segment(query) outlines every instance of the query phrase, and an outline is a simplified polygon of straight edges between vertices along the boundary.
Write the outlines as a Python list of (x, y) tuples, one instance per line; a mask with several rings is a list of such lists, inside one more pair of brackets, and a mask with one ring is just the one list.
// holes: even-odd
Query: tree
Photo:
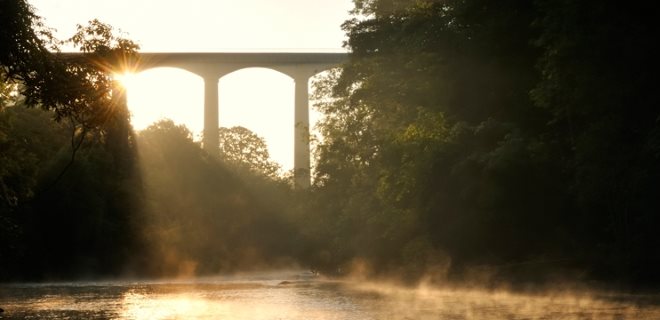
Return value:
[(66, 41), (79, 49), (83, 54), (82, 59), (68, 59), (56, 53), (63, 42), (54, 38), (39, 16), (35, 15), (31, 6), (24, 0), (0, 2), (0, 19), (2, 28), (0, 28), (0, 61), (1, 71), (8, 80), (20, 84), (20, 94), (25, 97), (26, 105), (35, 106), (54, 111), (58, 120), (63, 119), (72, 120), (87, 130), (99, 128), (112, 117), (115, 103), (112, 96), (115, 86), (112, 73), (124, 62), (129, 60), (136, 54), (138, 47), (134, 42), (114, 34), (112, 27), (97, 20), (91, 20), (87, 26), (78, 25), (77, 33)]
[(170, 119), (155, 123), (139, 133), (138, 137), (145, 185), (147, 190), (146, 202), (147, 218), (143, 227), (151, 248), (149, 260), (156, 274), (170, 276), (186, 270), (186, 263), (194, 265), (194, 270), (188, 269), (188, 275), (212, 273), (270, 266), (284, 256), (290, 256), (304, 245), (296, 239), (296, 233), (284, 214), (287, 203), (289, 187), (279, 181), (264, 177), (262, 173), (239, 169), (234, 165), (210, 155), (202, 150), (199, 143), (193, 141), (191, 132), (182, 125), (177, 125)]
[[(535, 178), (528, 147), (536, 125), (543, 122), (543, 113), (534, 107), (528, 95), (536, 80), (535, 59), (537, 50), (530, 43), (534, 10), (529, 1), (504, 1), (496, 7), (484, 5), (483, 1), (448, 2), (428, 1), (358, 1), (356, 6), (359, 16), (344, 23), (352, 58), (334, 78), (321, 84), (321, 91), (329, 95), (320, 106), (326, 117), (320, 127), (324, 138), (318, 149), (317, 184), (322, 199), (314, 212), (326, 212), (337, 217), (337, 242), (343, 255), (367, 257), (379, 265), (395, 265), (402, 261), (416, 269), (439, 263), (445, 252), (451, 256), (453, 269), (458, 270), (467, 265), (505, 260), (524, 260), (543, 251), (540, 242), (528, 241), (525, 247), (517, 246), (524, 230), (534, 234), (543, 234), (538, 226), (547, 217), (545, 209), (534, 208), (533, 202), (544, 194), (546, 183)], [(502, 237), (504, 230), (520, 230), (512, 237)], [(522, 193), (530, 200), (516, 202)], [(534, 189), (526, 188), (528, 184), (543, 186)]]
[(67, 129), (64, 125), (52, 122), (52, 113), (37, 109), (28, 109), (19, 102), (0, 110), (0, 252), (3, 262), (0, 266), (0, 278), (4, 279), (15, 272), (14, 268), (21, 264), (21, 259), (24, 254), (26, 235), (26, 226), (25, 222), (27, 214), (24, 209), (26, 204), (35, 198), (39, 191), (44, 171), (55, 163), (59, 153), (66, 149)]
[(265, 140), (246, 128), (239, 126), (228, 128), (221, 127), (218, 131), (219, 137), (219, 145), (221, 157), (226, 161), (232, 164), (263, 175), (273, 178), (277, 177), (280, 166), (271, 160)]
[(342, 70), (317, 83), (320, 110), (326, 115), (319, 128), (324, 138), (317, 149), (316, 194), (311, 211), (325, 225), (311, 226), (324, 232), (336, 265), (358, 256), (381, 264), (430, 265), (435, 251), (449, 254), (453, 272), (475, 265), (510, 265), (500, 271), (502, 275), (525, 274), (523, 266), (532, 261), (536, 278), (567, 268), (590, 270), (589, 275), (610, 280), (643, 279), (658, 281), (652, 269), (660, 264), (660, 256), (651, 252), (660, 239), (648, 226), (656, 225), (660, 204), (650, 190), (658, 190), (659, 117), (653, 79), (658, 62), (652, 55), (653, 9), (646, 5), (621, 7), (612, 2), (529, 1), (507, 0), (494, 5), (482, 0), (456, 1), (414, 1), (356, 0), (355, 17), (344, 24), (352, 57)]
[[(654, 22), (659, 10), (646, 3), (630, 6), (618, 6), (614, 1), (583, 1), (578, 4), (565, 1), (538, 1), (539, 17), (537, 24), (541, 31), (535, 43), (543, 50), (538, 62), (541, 78), (532, 92), (535, 104), (550, 113), (550, 119), (544, 129), (542, 141), (553, 148), (563, 172), (567, 197), (571, 203), (575, 225), (581, 227), (573, 232), (579, 235), (580, 248), (589, 259), (601, 261), (599, 268), (595, 268), (599, 274), (631, 279), (641, 283), (660, 282), (658, 275), (653, 270), (660, 266), (660, 256), (654, 248), (660, 245), (660, 238), (652, 226), (659, 224), (660, 203), (656, 194), (660, 177), (660, 117), (659, 100), (654, 87), (658, 66), (651, 39), (657, 37), (657, 27)], [(589, 225), (588, 232), (584, 232), (583, 225)]]
[[(117, 88), (112, 74), (123, 61), (129, 60), (138, 48), (132, 41), (116, 36), (110, 26), (93, 19), (88, 26), (79, 26), (76, 35), (65, 41), (82, 50), (76, 59), (59, 53), (59, 47), (63, 42), (55, 39), (25, 0), (0, 1), (0, 128), (0, 190), (0, 233), (0, 252), (11, 252), (3, 262), (3, 278), (13, 276), (37, 276), (49, 273), (55, 276), (73, 276), (76, 270), (109, 274), (118, 271), (128, 259), (127, 254), (136, 247), (138, 241), (133, 230), (137, 210), (136, 199), (140, 197), (140, 182), (136, 171), (134, 143), (123, 93)], [(65, 127), (71, 131), (68, 137), (72, 151), (69, 156), (59, 152)], [(47, 112), (19, 109), (39, 107)], [(50, 257), (52, 261), (47, 267), (41, 262)], [(69, 170), (75, 171), (76, 175), (63, 175)], [(53, 117), (58, 123), (43, 120)]]
[[(56, 40), (42, 22), (40, 17), (33, 13), (33, 8), (23, 0), (0, 2), (1, 27), (0, 36), (2, 43), (0, 50), (0, 78), (8, 83), (16, 93), (24, 98), (24, 105), (31, 107), (37, 106), (54, 112), (54, 118), (58, 121), (64, 120), (70, 123), (72, 132), (71, 137), (72, 153), (70, 163), (62, 170), (62, 174), (70, 167), (75, 158), (77, 151), (92, 131), (103, 135), (114, 136), (121, 135), (120, 140), (128, 141), (127, 123), (129, 116), (122, 90), (113, 79), (113, 73), (119, 70), (128, 61), (135, 56), (139, 47), (133, 41), (115, 35), (112, 27), (97, 20), (91, 20), (87, 26), (78, 25), (76, 34), (65, 42)], [(67, 42), (80, 49), (82, 55), (76, 59), (67, 58), (59, 54), (59, 46)]]

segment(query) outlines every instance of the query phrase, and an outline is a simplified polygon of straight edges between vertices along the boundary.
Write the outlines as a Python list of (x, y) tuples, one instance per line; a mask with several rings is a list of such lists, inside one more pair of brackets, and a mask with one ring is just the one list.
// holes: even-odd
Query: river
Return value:
[(304, 272), (289, 272), (203, 278), (191, 280), (151, 281), (124, 281), (16, 284), (0, 285), (0, 306), (5, 310), (0, 315), (1, 319), (133, 319), (137, 320), (170, 319), (225, 319), (229, 320), (248, 319), (345, 319), (349, 320), (390, 319), (571, 319), (660, 319), (660, 304), (657, 296), (627, 295), (608, 293), (555, 291), (542, 294), (517, 293), (509, 291), (472, 289), (412, 288), (365, 282), (326, 280)]

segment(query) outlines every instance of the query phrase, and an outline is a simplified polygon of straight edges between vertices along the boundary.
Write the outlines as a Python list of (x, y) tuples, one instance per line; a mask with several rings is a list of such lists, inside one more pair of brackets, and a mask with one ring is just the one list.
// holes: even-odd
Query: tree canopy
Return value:
[(318, 200), (312, 210), (329, 228), (319, 234), (333, 239), (328, 249), (328, 260), (348, 266), (353, 258), (363, 258), (384, 269), (406, 266), (412, 275), (449, 265), (449, 273), (461, 274), (476, 266), (491, 266), (495, 275), (545, 275), (580, 270), (596, 278), (642, 281), (657, 278), (650, 271), (660, 264), (660, 257), (652, 249), (660, 240), (648, 227), (660, 205), (650, 190), (658, 190), (658, 119), (657, 98), (650, 87), (657, 60), (649, 56), (653, 34), (651, 8), (631, 6), (622, 7), (613, 2), (499, 1), (496, 6), (480, 0), (460, 1), (371, 1), (355, 1), (355, 17), (342, 25), (348, 36), (346, 47), (351, 51), (348, 64), (316, 83), (318, 106), (326, 117), (319, 127), (324, 139), (317, 149), (316, 187)]
[(63, 42), (55, 39), (25, 0), (0, 1), (0, 93), (0, 165), (0, 249), (3, 259), (2, 278), (42, 275), (46, 273), (68, 276), (92, 270), (100, 275), (114, 272), (127, 262), (129, 251), (140, 246), (134, 228), (135, 199), (140, 195), (139, 179), (136, 174), (134, 141), (130, 128), (128, 112), (123, 94), (114, 84), (110, 58), (134, 54), (138, 47), (130, 41), (113, 35), (113, 28), (94, 19), (86, 26), (79, 26), (76, 34), (67, 41), (82, 51), (78, 59), (70, 59), (57, 52)]
[(264, 139), (248, 129), (241, 126), (237, 126), (229, 128), (222, 127), (218, 129), (220, 154), (223, 159), (230, 163), (264, 175), (275, 178), (280, 170), (280, 166), (271, 160), (269, 154), (268, 147)]

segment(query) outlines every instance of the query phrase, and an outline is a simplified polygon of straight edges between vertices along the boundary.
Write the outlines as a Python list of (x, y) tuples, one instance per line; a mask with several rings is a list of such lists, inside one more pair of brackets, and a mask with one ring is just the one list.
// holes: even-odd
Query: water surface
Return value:
[(504, 291), (489, 291), (472, 289), (408, 288), (370, 283), (326, 280), (312, 276), (308, 273), (289, 273), (207, 278), (181, 281), (123, 281), (23, 284), (0, 285), (0, 305), (5, 311), (0, 318), (5, 319), (184, 319), (295, 319), (497, 319), (660, 319), (660, 306), (657, 297), (598, 293), (569, 293), (523, 294)]

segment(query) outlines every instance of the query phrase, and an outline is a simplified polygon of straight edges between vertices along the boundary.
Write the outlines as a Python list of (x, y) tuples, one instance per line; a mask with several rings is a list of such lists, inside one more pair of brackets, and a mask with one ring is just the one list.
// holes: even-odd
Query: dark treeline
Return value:
[(6, 139), (0, 143), (3, 147), (2, 204), (3, 261), (2, 265), (3, 277), (60, 277), (89, 276), (114, 272), (126, 262), (137, 244), (130, 238), (137, 234), (132, 229), (135, 209), (140, 191), (140, 183), (132, 147), (126, 145), (132, 140), (111, 129), (87, 135), (85, 143), (77, 151), (72, 163), (71, 128), (66, 124), (53, 122), (53, 113), (37, 109), (29, 109), (19, 104), (0, 111), (0, 131)]
[(332, 239), (322, 260), (329, 265), (348, 264), (356, 257), (362, 257), (378, 270), (401, 270), (414, 277), (429, 271), (446, 269), (448, 276), (460, 278), (467, 274), (488, 273), (496, 279), (553, 279), (560, 275), (582, 280), (593, 279), (638, 284), (658, 283), (659, 248), (660, 176), (660, 111), (653, 78), (658, 68), (652, 43), (657, 34), (653, 17), (659, 12), (646, 4), (622, 6), (614, 1), (416, 1), (356, 0), (356, 18), (343, 24), (351, 54), (347, 65), (316, 83), (319, 108), (327, 116), (320, 128), (325, 141), (317, 148), (319, 158), (311, 212), (318, 215), (315, 233), (322, 239)]
[[(185, 127), (163, 120), (136, 134), (131, 131), (125, 107), (105, 69), (96, 64), (61, 61), (47, 49), (57, 45), (23, 1), (0, 1), (0, 254), (0, 280), (73, 278), (107, 276), (187, 276), (298, 264), (336, 275), (359, 270), (373, 276), (398, 276), (409, 280), (482, 279), (514, 281), (591, 280), (638, 285), (658, 285), (660, 235), (654, 229), (660, 224), (660, 109), (652, 85), (657, 63), (650, 57), (657, 28), (651, 23), (658, 12), (644, 4), (622, 6), (610, 1), (431, 1), (355, 0), (354, 19), (345, 22), (349, 62), (316, 81), (316, 105), (325, 116), (319, 127), (322, 138), (315, 148), (315, 178), (311, 190), (294, 190), (269, 159), (263, 140), (244, 128), (219, 128), (222, 157), (207, 155)], [(105, 61), (136, 53), (133, 42), (113, 36), (110, 27), (94, 21), (69, 41), (87, 54)]]
[[(3, 202), (2, 221), (2, 280), (49, 280), (124, 276), (129, 277), (177, 277), (292, 266), (303, 251), (291, 218), (284, 215), (287, 199), (291, 197), (290, 186), (281, 179), (276, 180), (255, 166), (247, 168), (209, 156), (192, 139), (192, 135), (185, 127), (176, 125), (171, 121), (160, 121), (136, 135), (115, 140), (108, 133), (90, 135), (87, 142), (77, 152), (75, 161), (63, 172), (71, 158), (70, 129), (52, 120), (53, 113), (18, 105), (5, 108), (0, 114), (0, 131), (5, 139), (0, 140), (3, 150), (3, 188), (11, 194), (13, 202)], [(120, 141), (131, 143), (119, 149)]]

